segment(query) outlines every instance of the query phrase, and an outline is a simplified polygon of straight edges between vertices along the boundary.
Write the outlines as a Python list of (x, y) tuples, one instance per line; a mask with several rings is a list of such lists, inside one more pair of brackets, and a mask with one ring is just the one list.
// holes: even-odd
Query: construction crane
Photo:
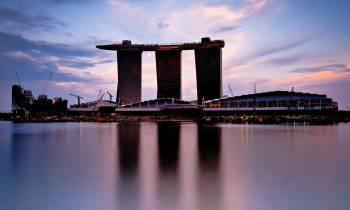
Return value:
[(48, 84), (52, 76), (53, 72), (50, 72), (49, 76), (47, 80), (43, 90), (42, 95), (45, 94)]
[(98, 100), (102, 92), (102, 89), (100, 89), (96, 99), (96, 102)]
[[(95, 111), (98, 104), (102, 99), (104, 97), (105, 93), (100, 94), (99, 92), (99, 95), (97, 96), (101, 96), (96, 100), (96, 102), (93, 108), (93, 111)], [(103, 90), (99, 91), (101, 92)]]
[(232, 97), (234, 96), (233, 93), (232, 89), (230, 85), (228, 85), (229, 90)]
[[(100, 98), (103, 99), (101, 98), (105, 95), (103, 94), (102, 93), (102, 89), (100, 89), (96, 99), (95, 104), (93, 108), (93, 110), (94, 112), (96, 108), (98, 103), (100, 100)], [(102, 97), (99, 96), (101, 96), (101, 95), (102, 94)]]
[(75, 94), (70, 93), (69, 95), (70, 95), (77, 98), (78, 105), (80, 108), (80, 104), (81, 100), (82, 99), (84, 98)]
[(109, 94), (110, 101), (112, 101), (113, 95), (111, 93), (107, 91), (108, 96)]

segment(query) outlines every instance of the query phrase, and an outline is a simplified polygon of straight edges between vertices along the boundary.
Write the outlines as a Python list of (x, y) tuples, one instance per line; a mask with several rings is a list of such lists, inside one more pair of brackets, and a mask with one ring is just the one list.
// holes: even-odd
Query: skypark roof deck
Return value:
[(202, 38), (201, 42), (193, 42), (178, 44), (132, 44), (130, 40), (123, 40), (122, 43), (113, 44), (109, 45), (97, 45), (96, 47), (99, 49), (116, 51), (121, 50), (128, 50), (149, 51), (174, 50), (193, 50), (197, 49), (214, 48), (222, 48), (226, 45), (225, 44), (223, 40), (210, 40), (210, 38)]

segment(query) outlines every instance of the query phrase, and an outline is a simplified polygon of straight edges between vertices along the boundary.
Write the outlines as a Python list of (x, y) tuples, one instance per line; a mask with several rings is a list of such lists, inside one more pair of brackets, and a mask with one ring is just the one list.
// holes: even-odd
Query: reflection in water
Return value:
[(119, 164), (121, 173), (128, 175), (129, 173), (134, 176), (137, 172), (138, 163), (139, 159), (139, 151), (140, 129), (140, 124), (132, 124), (124, 123), (122, 124), (118, 124), (118, 140), (117, 138), (118, 144)]
[(349, 125), (327, 126), (291, 126), (207, 125), (191, 123), (134, 123), (130, 124), (98, 123), (15, 124), (0, 122), (0, 209), (30, 209), (41, 210), (74, 209), (134, 210), (191, 209), (195, 210), (210, 209), (224, 210), (257, 209), (347, 209), (349, 203), (350, 187), (350, 156)]
[(158, 125), (158, 144), (159, 164), (162, 169), (163, 173), (171, 173), (175, 172), (176, 174), (177, 169), (179, 153), (179, 136), (180, 126), (178, 123), (160, 122)]
[(221, 133), (221, 129), (220, 127), (212, 126), (208, 126), (200, 124), (199, 123), (197, 131), (198, 135), (198, 149), (199, 153), (200, 169), (202, 170), (206, 170), (209, 172), (214, 172), (216, 173), (220, 165), (220, 153)]
[(177, 123), (166, 122), (158, 123), (158, 150), (159, 158), (158, 156), (159, 168), (158, 181), (159, 205), (159, 209), (179, 209), (176, 207), (178, 204), (179, 187), (178, 172), (179, 148), (180, 125)]
[(200, 193), (199, 209), (220, 209), (221, 183), (219, 171), (220, 167), (220, 151), (221, 135), (221, 131), (220, 127), (214, 126), (208, 126), (199, 124), (197, 129), (198, 141), (199, 165), (199, 170), (198, 189)]
[(140, 124), (127, 123), (117, 124), (118, 130), (118, 144), (119, 164), (120, 168), (119, 169), (118, 195), (118, 204), (119, 208), (124, 209), (139, 209), (139, 203), (134, 201), (139, 199), (139, 182), (138, 171), (139, 155), (140, 133)]
[[(6, 197), (2, 195), (3, 190), (0, 190), (0, 209), (96, 209), (100, 208), (107, 209), (115, 209), (114, 205), (115, 193), (113, 186), (116, 178), (114, 172), (115, 141), (106, 141), (106, 139), (115, 139), (116, 134), (113, 126), (107, 125), (85, 124), (70, 124), (17, 124), (13, 125), (13, 136), (7, 141), (11, 146), (10, 170), (6, 170), (5, 176), (1, 176), (0, 180), (7, 179), (8, 188), (2, 184), (0, 189), (5, 189)], [(95, 135), (103, 137), (97, 140)], [(0, 165), (0, 170), (3, 170), (2, 165)], [(2, 138), (1, 144), (5, 143)]]
[(141, 134), (142, 132), (140, 146), (141, 146), (140, 151), (140, 173), (139, 171), (140, 177), (141, 192), (140, 205), (141, 205), (140, 209), (147, 210), (156, 210), (158, 205), (158, 173), (159, 169), (158, 164), (158, 147), (157, 128), (157, 124), (148, 124), (146, 123), (141, 125)]
[(181, 206), (177, 209), (199, 209), (199, 203), (198, 199), (200, 192), (198, 192), (198, 178), (199, 173), (198, 164), (198, 157), (197, 136), (197, 132), (192, 132), (198, 129), (196, 124), (181, 124), (180, 149), (180, 186), (181, 190), (180, 192), (181, 202)]

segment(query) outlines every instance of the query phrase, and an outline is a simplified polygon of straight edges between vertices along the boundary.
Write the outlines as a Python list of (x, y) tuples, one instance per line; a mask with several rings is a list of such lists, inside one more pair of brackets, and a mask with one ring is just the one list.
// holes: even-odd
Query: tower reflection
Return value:
[(177, 170), (179, 155), (179, 135), (180, 127), (179, 123), (169, 122), (162, 122), (158, 123), (158, 148), (159, 160), (159, 164), (161, 168), (164, 173), (175, 171)]
[(180, 124), (172, 122), (162, 122), (158, 124), (158, 146), (159, 176), (158, 185), (159, 209), (169, 209), (173, 208), (178, 205), (179, 189), (178, 168), (179, 154), (179, 148), (180, 140), (179, 142), (180, 130)]
[(119, 169), (118, 192), (118, 205), (120, 209), (139, 209), (139, 202), (134, 202), (139, 200), (139, 183), (138, 174), (139, 156), (140, 124), (126, 123), (117, 124), (118, 128), (118, 143), (119, 165)]
[(140, 128), (140, 124), (118, 124), (118, 133), (119, 145), (118, 150), (119, 148), (119, 163), (121, 170), (122, 173), (136, 173), (137, 171), (139, 152), (139, 148)]
[(157, 127), (158, 127), (156, 123), (141, 123), (140, 156), (139, 170), (138, 174), (140, 175), (140, 192), (141, 194), (140, 199), (140, 203), (141, 209), (146, 210), (153, 210), (157, 209), (159, 199), (158, 198), (158, 148)]
[(198, 139), (198, 144), (199, 166), (198, 189), (200, 196), (199, 205), (199, 209), (220, 209), (221, 197), (221, 182), (219, 168), (220, 170), (220, 155), (221, 133), (221, 127), (199, 124), (198, 125), (197, 131)]

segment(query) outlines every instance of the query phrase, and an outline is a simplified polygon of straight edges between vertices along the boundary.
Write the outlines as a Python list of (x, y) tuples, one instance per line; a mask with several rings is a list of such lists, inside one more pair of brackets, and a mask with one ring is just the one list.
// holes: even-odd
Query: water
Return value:
[(243, 209), (350, 209), (350, 124), (342, 124), (334, 126), (237, 125), (222, 124), (216, 125), (198, 125), (194, 123), (145, 123), (127, 124), (75, 123), (19, 124), (0, 122), (0, 210), (110, 210), (114, 209), (131, 210), (143, 209), (148, 210), (196, 209), (200, 210)]

